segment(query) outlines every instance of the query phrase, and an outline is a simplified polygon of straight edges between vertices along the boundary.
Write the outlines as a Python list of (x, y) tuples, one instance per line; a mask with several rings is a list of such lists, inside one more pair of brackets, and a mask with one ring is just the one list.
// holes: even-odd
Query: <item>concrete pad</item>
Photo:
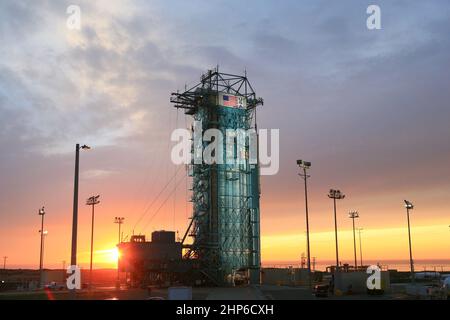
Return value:
[(258, 288), (254, 286), (249, 286), (245, 287), (241, 287), (219, 288), (212, 288), (206, 299), (207, 300), (264, 300), (264, 296)]

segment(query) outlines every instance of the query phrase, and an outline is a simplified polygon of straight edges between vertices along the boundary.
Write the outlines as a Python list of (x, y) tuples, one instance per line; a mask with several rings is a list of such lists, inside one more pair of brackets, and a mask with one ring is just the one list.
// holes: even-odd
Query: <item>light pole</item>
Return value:
[(118, 235), (118, 242), (120, 245), (121, 241), (121, 223), (122, 225), (125, 218), (123, 217), (115, 217), (115, 219), (114, 223), (118, 224), (118, 230), (119, 228)]
[(43, 284), (43, 255), (44, 235), (44, 224), (45, 208), (43, 207), (38, 210), (38, 215), (42, 216), (41, 217), (41, 229), (39, 230), (40, 234), (40, 262), (39, 266), (40, 274), (39, 284), (39, 288), (41, 288)]
[[(71, 260), (70, 265), (76, 267), (77, 263), (77, 235), (78, 213), (78, 193), (79, 171), (79, 153), (80, 149), (87, 150), (91, 148), (86, 145), (81, 146), (81, 148), (79, 144), (76, 144), (75, 161), (74, 185), (73, 208), (72, 234), (71, 249)], [(77, 291), (74, 289), (70, 291), (72, 291), (72, 299), (76, 298), (75, 292)]]
[(414, 266), (412, 254), (411, 236), (410, 229), (410, 225), (409, 210), (413, 209), (414, 207), (414, 205), (410, 202), (406, 200), (404, 200), (405, 206), (407, 213), (408, 232), (409, 244), (410, 265), (412, 283), (413, 282), (414, 284), (415, 281)]
[(356, 211), (351, 211), (353, 212), (349, 212), (349, 218), (351, 218), (353, 223), (353, 229), (354, 247), (354, 260), (355, 272), (357, 269), (357, 261), (356, 246), (356, 242), (355, 225), (355, 218), (359, 218), (359, 213)]
[(306, 170), (310, 168), (311, 166), (311, 162), (309, 162), (301, 160), (297, 160), (297, 164), (303, 171), (303, 173), (299, 173), (299, 177), (300, 175), (304, 180), (305, 203), (306, 228), (307, 240), (307, 261), (308, 271), (309, 287), (312, 288), (312, 284), (311, 263), (310, 249), (309, 226), (309, 221), (308, 202), (307, 183), (307, 179), (311, 176), (307, 175)]
[(362, 250), (362, 245), (361, 234), (361, 230), (362, 232), (363, 228), (357, 228), (358, 233), (359, 237), (359, 241), (360, 257), (360, 263), (362, 269), (363, 267)]
[(4, 266), (3, 269), (6, 270), (6, 261), (8, 257), (6, 256), (3, 257), (4, 262)]
[(78, 192), (79, 170), (79, 153), (80, 149), (87, 150), (91, 148), (86, 145), (81, 146), (78, 144), (76, 144), (75, 161), (74, 185), (73, 209), (72, 235), (71, 254), (71, 265), (76, 267), (77, 263), (77, 234), (78, 212)]
[(89, 285), (89, 289), (93, 288), (92, 287), (92, 276), (93, 256), (93, 249), (94, 229), (94, 211), (95, 205), (100, 203), (99, 199), (98, 201), (100, 195), (96, 195), (98, 196), (93, 196), (87, 199), (86, 204), (87, 205), (91, 205), (92, 207), (92, 213), (91, 232), (91, 243), (90, 262), (90, 275), (89, 281), (90, 281)]
[(49, 231), (45, 230), (43, 232), (43, 237), (42, 254), (42, 262), (43, 268), (41, 269), (44, 269), (44, 265), (45, 253), (45, 241), (47, 234), (48, 236), (48, 232)]
[[(125, 217), (115, 217), (115, 219), (114, 223), (118, 224), (118, 246), (121, 242), (121, 224), (123, 224), (124, 218)], [(117, 277), (117, 281), (116, 286), (118, 288), (120, 288), (120, 274), (119, 263), (119, 259), (120, 257), (118, 256)]]
[(328, 196), (329, 198), (333, 199), (334, 209), (334, 214), (335, 230), (335, 234), (336, 254), (336, 272), (339, 272), (339, 264), (338, 245), (338, 238), (337, 223), (336, 204), (336, 200), (344, 199), (346, 197), (345, 196), (340, 190), (330, 189)]

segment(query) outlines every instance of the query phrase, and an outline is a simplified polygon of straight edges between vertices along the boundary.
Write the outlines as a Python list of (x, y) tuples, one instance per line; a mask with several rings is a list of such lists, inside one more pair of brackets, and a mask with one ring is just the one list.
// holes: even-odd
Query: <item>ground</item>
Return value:
[[(193, 300), (294, 300), (337, 299), (341, 300), (358, 299), (368, 300), (399, 299), (405, 299), (405, 295), (395, 294), (386, 294), (378, 296), (370, 296), (366, 294), (357, 294), (338, 297), (318, 298), (311, 294), (310, 290), (305, 287), (295, 287), (268, 285), (254, 286), (227, 288), (193, 288)], [(77, 299), (82, 300), (90, 300), (94, 299), (101, 300), (146, 300), (152, 297), (160, 297), (167, 300), (168, 288), (152, 288), (151, 295), (145, 289), (124, 289), (118, 290), (113, 287), (100, 287), (90, 292), (87, 290), (80, 290), (77, 294)], [(38, 292), (4, 292), (0, 293), (0, 300), (4, 299), (13, 300), (46, 300), (48, 299), (61, 300), (71, 299), (72, 295), (67, 291), (51, 291), (47, 292), (42, 291)]]

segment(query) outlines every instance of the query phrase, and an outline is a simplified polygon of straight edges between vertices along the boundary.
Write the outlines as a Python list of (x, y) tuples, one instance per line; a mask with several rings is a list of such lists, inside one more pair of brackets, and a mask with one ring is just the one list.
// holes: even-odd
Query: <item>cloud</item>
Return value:
[[(152, 190), (142, 193), (150, 197), (170, 174), (170, 132), (176, 126), (185, 126), (185, 115), (175, 111), (168, 101), (171, 92), (198, 81), (202, 72), (219, 64), (224, 72), (239, 73), (246, 69), (257, 94), (265, 99), (265, 105), (258, 109), (259, 128), (280, 128), (281, 148), (281, 167), (278, 176), (263, 178), (263, 202), (268, 201), (265, 217), (288, 217), (294, 209), (298, 184), (294, 160), (299, 156), (313, 162), (312, 206), (323, 207), (322, 197), (331, 184), (339, 185), (353, 193), (350, 198), (357, 202), (370, 197), (376, 187), (378, 201), (390, 203), (392, 194), (413, 193), (425, 201), (432, 199), (434, 189), (447, 190), (450, 130), (446, 120), (450, 118), (448, 82), (450, 65), (449, 14), (447, 2), (433, 1), (413, 3), (381, 1), (383, 30), (369, 32), (365, 26), (367, 1), (352, 1), (336, 4), (325, 1), (287, 1), (282, 4), (254, 1), (245, 7), (238, 1), (203, 2), (129, 1), (81, 1), (82, 27), (81, 31), (70, 31), (65, 27), (67, 2), (26, 3), (4, 0), (0, 4), (0, 150), (0, 212), (14, 213), (11, 224), (20, 223), (33, 208), (44, 200), (54, 205), (61, 216), (70, 211), (74, 143), (86, 143), (94, 147), (92, 153), (82, 155), (84, 188), (94, 192), (110, 193), (111, 200), (118, 194), (125, 203), (136, 184), (152, 175)], [(442, 203), (445, 197), (440, 192), (433, 202)], [(22, 199), (14, 208), (10, 199)], [(430, 217), (440, 215), (436, 210)]]
[(115, 171), (99, 169), (91, 169), (93, 170), (88, 170), (83, 172), (82, 174), (82, 178), (85, 179), (98, 179), (105, 178), (109, 176), (118, 173)]

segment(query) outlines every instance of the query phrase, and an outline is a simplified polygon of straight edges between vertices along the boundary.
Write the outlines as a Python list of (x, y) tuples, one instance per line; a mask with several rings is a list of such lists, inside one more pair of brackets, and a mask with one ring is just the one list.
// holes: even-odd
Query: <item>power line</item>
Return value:
[[(144, 231), (147, 227), (149, 224), (157, 214), (160, 210), (165, 204), (167, 201), (172, 195), (174, 191), (175, 190), (172, 190), (165, 199), (160, 206), (154, 213), (150, 218), (149, 220), (146, 224), (141, 230), (142, 231)], [(185, 181), (184, 180), (184, 176), (183, 178), (179, 180), (176, 184), (177, 187), (181, 182)]]
[(170, 178), (166, 184), (160, 191), (150, 204), (144, 211), (133, 227), (133, 230), (135, 230), (137, 226), (146, 215), (148, 212), (148, 211), (155, 203), (160, 196), (166, 189), (171, 183), (172, 181), (176, 176), (176, 175), (181, 168), (181, 167), (182, 166), (178, 167), (174, 175)]
[(142, 193), (141, 192), (147, 184), (150, 179), (152, 175), (152, 170), (155, 164), (155, 161), (151, 161), (150, 160), (149, 165), (145, 171), (144, 179), (138, 188), (135, 192), (132, 199), (132, 206), (130, 211), (128, 212), (131, 212), (133, 217), (135, 210), (136, 212), (137, 198), (138, 194)]
[[(145, 204), (142, 209), (143, 213), (143, 214), (134, 225), (133, 231), (134, 233), (134, 229), (145, 214), (145, 212), (149, 209), (148, 205), (151, 201), (151, 197), (149, 196), (147, 200), (146, 198)], [(160, 164), (159, 169), (157, 169), (157, 172), (162, 172), (164, 162), (163, 160)], [(145, 179), (147, 180), (143, 182), (140, 189), (143, 190), (147, 183), (150, 179)], [(133, 207), (132, 213), (132, 217), (136, 211), (136, 202), (134, 206)], [(135, 200), (138, 193), (136, 192), (135, 196)]]
[[(168, 180), (166, 184), (163, 188), (153, 200), (144, 210), (142, 214), (134, 225), (132, 230), (133, 234), (137, 226), (146, 215), (148, 211), (153, 205), (159, 197), (165, 190), (170, 184), (173, 179), (177, 177), (176, 176), (180, 168), (177, 168), (177, 169), (172, 177)], [(169, 124), (169, 128), (174, 127), (176, 128), (178, 121), (178, 111), (177, 113), (176, 124), (172, 124), (173, 118), (171, 117), (172, 113), (169, 113), (169, 117), (168, 121), (170, 125)], [(167, 142), (167, 153), (171, 152), (170, 151), (170, 139), (168, 139)], [(166, 179), (167, 181), (168, 171), (167, 162), (165, 162), (166, 164), (165, 173), (166, 171)], [(142, 187), (146, 184), (147, 180), (142, 184), (141, 188)], [(161, 168), (162, 170), (162, 165)]]
[[(173, 206), (173, 228), (175, 231), (176, 215), (176, 206), (177, 186), (175, 183), (174, 188)], [(178, 125), (178, 119), (179, 109), (177, 109), (176, 112), (176, 119), (175, 126), (177, 129)], [(177, 179), (177, 171), (175, 171), (175, 182)]]

